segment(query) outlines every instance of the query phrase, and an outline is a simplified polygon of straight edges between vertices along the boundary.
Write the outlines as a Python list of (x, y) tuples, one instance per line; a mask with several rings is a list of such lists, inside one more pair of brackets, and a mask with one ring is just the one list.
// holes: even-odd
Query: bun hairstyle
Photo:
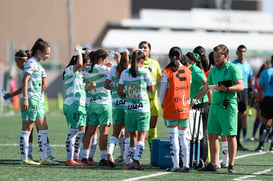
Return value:
[(177, 47), (172, 47), (169, 52), (168, 57), (169, 55), (170, 63), (165, 67), (167, 68), (171, 67), (172, 71), (175, 72), (177, 71), (180, 65), (179, 62), (182, 58), (183, 56), (181, 48)]
[(30, 55), (29, 50), (25, 50), (25, 51), (21, 49), (19, 50), (15, 53), (15, 59), (17, 59), (28, 58), (26, 59), (30, 58)]
[(131, 66), (129, 70), (129, 73), (134, 77), (136, 77), (138, 74), (138, 67), (137, 63), (141, 62), (140, 61), (140, 60), (145, 59), (145, 55), (143, 50), (141, 49), (137, 49), (139, 50), (135, 50), (132, 55)]

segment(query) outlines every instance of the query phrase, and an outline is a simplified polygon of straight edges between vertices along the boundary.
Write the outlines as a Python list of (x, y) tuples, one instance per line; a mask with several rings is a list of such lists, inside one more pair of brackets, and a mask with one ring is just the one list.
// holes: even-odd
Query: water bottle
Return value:
[(4, 99), (6, 104), (9, 105), (10, 103), (10, 99), (7, 95), (7, 91), (3, 88), (2, 89), (2, 95)]
[(115, 57), (115, 51), (114, 50), (110, 50), (108, 51), (111, 56), (114, 57)]

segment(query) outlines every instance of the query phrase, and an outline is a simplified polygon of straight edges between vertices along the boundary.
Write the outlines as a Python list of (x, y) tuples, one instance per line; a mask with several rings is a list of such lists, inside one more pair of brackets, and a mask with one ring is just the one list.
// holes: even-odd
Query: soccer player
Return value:
[(144, 151), (145, 145), (145, 139), (150, 123), (150, 107), (147, 89), (150, 93), (154, 93), (154, 88), (151, 75), (149, 71), (143, 67), (145, 58), (145, 54), (143, 50), (137, 50), (133, 52), (132, 57), (131, 67), (123, 71), (120, 77), (118, 88), (118, 93), (121, 97), (126, 99), (126, 103), (125, 124), (126, 128), (130, 133), (130, 151), (133, 156), (133, 161), (130, 167), (132, 169), (143, 170), (139, 162)]
[(160, 90), (160, 101), (162, 105), (164, 122), (167, 128), (170, 139), (170, 148), (173, 168), (168, 168), (167, 171), (175, 172), (181, 170), (179, 164), (179, 157), (180, 149), (179, 144), (181, 147), (181, 152), (183, 156), (183, 165), (182, 172), (189, 172), (189, 159), (188, 142), (186, 139), (189, 115), (190, 111), (190, 95), (191, 75), (191, 71), (186, 67), (180, 63), (183, 55), (181, 49), (178, 47), (172, 47), (169, 52), (169, 56), (170, 62), (164, 70), (163, 70)]
[(150, 118), (150, 128), (148, 134), (148, 141), (151, 151), (151, 146), (152, 140), (153, 138), (157, 138), (157, 125), (159, 113), (159, 108), (157, 90), (157, 82), (161, 80), (161, 69), (159, 64), (157, 60), (151, 59), (150, 55), (151, 53), (151, 45), (149, 42), (145, 41), (141, 41), (138, 46), (139, 49), (143, 49), (145, 55), (145, 59), (143, 67), (148, 69), (150, 72), (152, 76), (154, 88), (155, 88), (155, 92), (154, 93), (150, 93), (148, 92), (150, 104), (151, 117)]

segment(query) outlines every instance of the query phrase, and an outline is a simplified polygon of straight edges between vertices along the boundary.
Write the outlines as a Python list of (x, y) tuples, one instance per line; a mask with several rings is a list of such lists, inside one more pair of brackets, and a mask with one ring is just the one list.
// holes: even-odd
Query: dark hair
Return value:
[(247, 49), (245, 45), (240, 45), (237, 47), (237, 51), (238, 51), (243, 48), (243, 49)]
[(209, 69), (212, 68), (210, 67), (215, 65), (214, 59), (214, 55), (213, 52), (214, 51), (210, 52), (208, 58), (209, 56)]
[(28, 50), (25, 50), (25, 51), (21, 49), (19, 50), (15, 53), (15, 57), (16, 59), (19, 58), (26, 58), (24, 57), (30, 58), (30, 54)]
[(141, 41), (138, 46), (139, 49), (143, 49), (141, 47), (142, 44), (147, 44), (150, 50), (151, 50), (151, 44), (147, 41)]
[(116, 74), (118, 78), (119, 78), (123, 70), (127, 69), (129, 64), (129, 57), (128, 53), (129, 53), (128, 51), (124, 51), (120, 53), (121, 56), (119, 64), (117, 66)]
[(204, 47), (200, 46), (196, 46), (198, 47), (194, 48), (193, 52), (198, 54), (200, 57), (200, 63), (196, 62), (196, 65), (206, 72), (207, 71), (209, 70), (209, 62), (206, 55), (206, 51)]
[(165, 67), (167, 68), (171, 67), (172, 71), (175, 72), (178, 70), (179, 66), (179, 60), (181, 60), (183, 55), (182, 52), (181, 48), (177, 47), (172, 47), (169, 51), (168, 57), (169, 55), (170, 63)]
[(136, 77), (138, 74), (138, 68), (137, 63), (139, 63), (141, 59), (145, 59), (145, 55), (143, 50), (135, 50), (132, 54), (131, 66), (129, 70), (129, 73), (134, 77)]
[(46, 51), (44, 50), (48, 47), (50, 47), (48, 43), (42, 39), (40, 38), (38, 39), (37, 39), (33, 46), (31, 50), (31, 56), (34, 56), (37, 52), (39, 49), (41, 52)]
[(271, 57), (271, 63), (273, 66), (273, 54)]
[(97, 50), (91, 54), (90, 52), (89, 56), (91, 61), (91, 67), (89, 71), (90, 74), (93, 70), (94, 65), (98, 63), (98, 61), (100, 58), (104, 59), (108, 57), (108, 55), (107, 51), (106, 51), (102, 49), (99, 49)]
[(264, 63), (263, 63), (256, 75), (256, 77), (260, 77), (261, 72), (263, 71), (266, 64), (269, 65), (269, 62), (267, 61)]
[[(78, 60), (78, 56), (77, 55), (73, 55), (70, 60), (69, 64), (65, 67), (65, 69), (70, 66), (72, 65), (76, 65)], [(87, 62), (90, 58), (87, 54), (82, 54), (83, 64)], [(63, 80), (64, 78), (64, 73), (65, 73), (63, 70)]]

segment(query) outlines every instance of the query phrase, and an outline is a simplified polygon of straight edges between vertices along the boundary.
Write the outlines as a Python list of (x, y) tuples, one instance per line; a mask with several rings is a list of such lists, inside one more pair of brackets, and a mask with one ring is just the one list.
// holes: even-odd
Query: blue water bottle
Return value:
[(6, 104), (9, 105), (10, 103), (10, 99), (7, 94), (7, 92), (3, 87), (2, 89), (2, 95), (4, 99)]

